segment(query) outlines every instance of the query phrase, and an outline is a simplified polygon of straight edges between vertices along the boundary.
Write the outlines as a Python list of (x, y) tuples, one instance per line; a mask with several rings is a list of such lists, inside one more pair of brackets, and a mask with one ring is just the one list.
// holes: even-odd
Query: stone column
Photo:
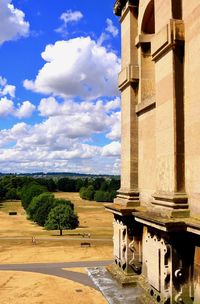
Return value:
[(177, 217), (185, 217), (189, 215), (189, 211), (187, 201), (187, 196), (185, 192), (184, 143), (184, 95), (183, 72), (184, 44), (184, 25), (182, 20), (176, 19), (170, 19), (168, 23), (156, 34), (152, 41), (152, 56), (155, 63), (156, 87), (156, 160), (157, 166), (156, 171), (157, 179), (156, 192), (154, 195), (153, 205), (156, 206), (156, 210), (162, 212), (163, 215)]
[(139, 274), (141, 271), (141, 251), (142, 231), (138, 227), (138, 223), (135, 222), (131, 212), (136, 210), (139, 205), (138, 178), (138, 119), (135, 111), (138, 95), (138, 80), (139, 76), (138, 59), (138, 52), (134, 42), (137, 35), (137, 19), (138, 7), (134, 5), (135, 1), (117, 0), (114, 7), (115, 13), (121, 17), (122, 53), (122, 68), (119, 74), (119, 88), (121, 92), (121, 116), (122, 120), (121, 135), (121, 144), (122, 148), (121, 157), (121, 185), (114, 203), (106, 206), (107, 210), (113, 213), (114, 217), (114, 234), (113, 238), (114, 246), (114, 259), (116, 267), (116, 272), (120, 271), (120, 280), (126, 282), (130, 279), (130, 275)]
[(130, 206), (134, 207), (139, 205), (138, 180), (138, 123), (137, 116), (135, 112), (135, 108), (137, 103), (139, 71), (138, 66), (138, 58), (137, 49), (135, 45), (135, 39), (137, 35), (137, 7), (133, 6), (129, 0), (121, 11), (121, 21), (122, 49), (122, 69), (119, 75), (119, 88), (121, 92), (121, 116), (122, 120), (121, 127), (121, 180), (121, 187), (118, 192), (117, 198), (116, 198), (114, 203), (129, 207)]

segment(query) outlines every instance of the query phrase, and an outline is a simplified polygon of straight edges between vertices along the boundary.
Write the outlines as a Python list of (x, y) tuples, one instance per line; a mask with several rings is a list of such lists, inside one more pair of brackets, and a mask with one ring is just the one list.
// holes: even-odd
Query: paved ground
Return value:
[(87, 274), (63, 270), (63, 268), (87, 267), (92, 267), (105, 266), (110, 264), (113, 262), (110, 260), (106, 261), (91, 261), (77, 262), (55, 263), (44, 263), (22, 264), (0, 264), (0, 270), (21, 271), (29, 272), (33, 272), (51, 275), (60, 277), (72, 280), (81, 284), (98, 289), (91, 279), (89, 278)]
[(144, 293), (144, 291), (142, 288), (135, 284), (133, 285), (123, 286), (114, 279), (113, 278), (109, 272), (107, 271), (105, 267), (99, 266), (101, 267), (96, 267), (88, 268), (89, 275), (95, 284), (99, 289), (102, 293), (108, 302), (110, 304), (144, 304), (154, 304), (150, 301), (146, 302), (142, 297)]

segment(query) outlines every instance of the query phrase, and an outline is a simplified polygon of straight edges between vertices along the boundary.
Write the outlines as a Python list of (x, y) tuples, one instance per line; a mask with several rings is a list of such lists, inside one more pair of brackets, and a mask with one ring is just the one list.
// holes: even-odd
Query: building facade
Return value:
[(121, 163), (121, 185), (114, 203), (106, 207), (114, 216), (114, 258), (116, 266), (125, 277), (144, 278), (147, 293), (150, 298), (157, 303), (200, 303), (197, 293), (194, 288), (194, 279), (195, 275), (194, 264), (198, 262), (200, 234), (200, 60), (200, 0), (116, 0), (114, 7), (115, 14), (120, 17), (121, 29), (121, 53), (122, 57), (121, 68), (119, 75), (119, 89), (121, 93), (121, 110), (122, 114), (121, 141), (122, 148)]

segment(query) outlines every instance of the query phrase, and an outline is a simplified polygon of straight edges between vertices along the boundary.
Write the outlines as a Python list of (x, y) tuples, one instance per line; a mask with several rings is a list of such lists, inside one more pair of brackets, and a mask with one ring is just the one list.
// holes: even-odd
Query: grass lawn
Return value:
[[(111, 214), (105, 211), (103, 204), (80, 199), (79, 193), (65, 193), (59, 192), (54, 194), (58, 198), (64, 198), (72, 201), (78, 214), (80, 223), (80, 227), (74, 230), (64, 230), (61, 238), (58, 231), (48, 231), (27, 219), (26, 214), (19, 201), (8, 201), (0, 204), (0, 263), (29, 263), (82, 261), (103, 260), (112, 259), (113, 252), (112, 241), (112, 223), (113, 219)], [(73, 303), (76, 304), (103, 304), (107, 303), (101, 293), (95, 290), (72, 281), (42, 274), (7, 271), (0, 271), (0, 284), (1, 304), (48, 304), (51, 302), (55, 304)], [(80, 244), (85, 239), (81, 235), (90, 233), (91, 247), (81, 247)], [(32, 236), (36, 237), (36, 246), (31, 243)], [(12, 216), (8, 214), (11, 211), (16, 211), (17, 215)], [(74, 271), (83, 272), (83, 269), (74, 269)], [(97, 240), (101, 238), (106, 240), (104, 241)]]
[[(106, 211), (102, 203), (84, 200), (80, 198), (78, 193), (68, 193), (58, 192), (54, 194), (58, 198), (64, 198), (70, 200), (74, 203), (75, 210), (78, 214), (80, 223), (80, 227), (74, 230), (64, 230), (61, 238), (58, 231), (48, 231), (27, 219), (26, 214), (19, 201), (8, 201), (0, 204), (0, 263), (55, 262), (62, 262), (86, 260), (99, 260), (112, 259), (112, 215)], [(83, 235), (90, 234), (91, 247), (87, 248), (80, 247), (80, 243), (85, 239)], [(32, 244), (32, 236), (36, 237), (36, 246)], [(17, 215), (12, 216), (8, 214), (11, 211), (16, 211)], [(104, 241), (97, 240), (102, 238)], [(10, 237), (14, 239), (6, 239)]]

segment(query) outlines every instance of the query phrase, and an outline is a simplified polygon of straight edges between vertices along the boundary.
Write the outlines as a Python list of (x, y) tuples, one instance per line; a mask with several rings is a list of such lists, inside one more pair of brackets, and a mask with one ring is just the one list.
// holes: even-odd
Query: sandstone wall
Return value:
[(183, 18), (185, 25), (185, 75), (184, 81), (185, 89), (185, 154), (186, 176), (186, 191), (188, 195), (190, 208), (192, 213), (200, 215), (200, 0), (183, 0)]

